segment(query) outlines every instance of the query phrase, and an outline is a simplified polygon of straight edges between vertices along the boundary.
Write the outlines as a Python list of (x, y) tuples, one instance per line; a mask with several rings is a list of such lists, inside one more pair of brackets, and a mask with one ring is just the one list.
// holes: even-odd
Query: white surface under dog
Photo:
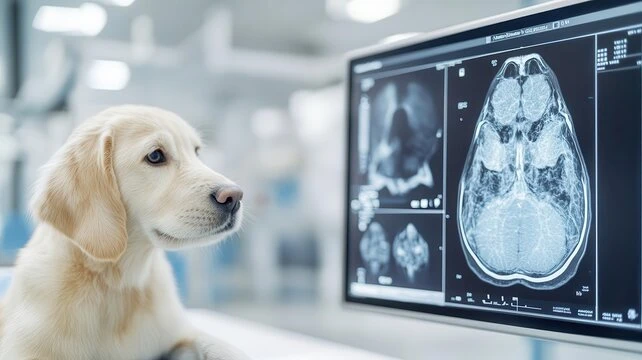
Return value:
[(189, 316), (193, 324), (198, 328), (206, 332), (217, 335), (220, 339), (244, 349), (250, 357), (256, 360), (391, 360), (396, 359), (339, 344), (245, 320), (204, 310), (191, 310)]

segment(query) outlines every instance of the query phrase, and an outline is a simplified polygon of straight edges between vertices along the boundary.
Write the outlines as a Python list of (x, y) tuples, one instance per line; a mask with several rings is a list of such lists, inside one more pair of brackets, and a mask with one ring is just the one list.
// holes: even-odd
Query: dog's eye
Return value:
[(198, 157), (200, 151), (200, 147), (196, 147), (195, 149), (195, 153)]
[(147, 155), (145, 159), (148, 163), (154, 165), (158, 165), (163, 163), (166, 162), (166, 158), (162, 150), (155, 150)]

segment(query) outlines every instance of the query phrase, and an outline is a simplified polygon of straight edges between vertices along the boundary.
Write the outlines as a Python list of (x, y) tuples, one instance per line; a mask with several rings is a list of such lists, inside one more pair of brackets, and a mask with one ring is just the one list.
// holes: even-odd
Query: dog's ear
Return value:
[(81, 126), (73, 135), (45, 169), (44, 176), (32, 203), (32, 211), (37, 218), (53, 226), (65, 235), (86, 254), (99, 261), (117, 261), (124, 252), (127, 246), (126, 215), (113, 167), (114, 136), (110, 129), (105, 130), (101, 127)]

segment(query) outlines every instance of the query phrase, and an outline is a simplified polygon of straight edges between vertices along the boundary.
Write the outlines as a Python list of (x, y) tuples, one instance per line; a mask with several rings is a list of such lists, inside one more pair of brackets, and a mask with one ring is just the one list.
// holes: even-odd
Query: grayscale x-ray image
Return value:
[(534, 289), (553, 289), (562, 285), (575, 275), (579, 262), (585, 251), (591, 215), (589, 177), (578, 143), (571, 115), (565, 102), (555, 74), (539, 54), (508, 58), (492, 82), (476, 127), (460, 182), (458, 196), (458, 223), (462, 244), (469, 266), (483, 280), (499, 286), (507, 286), (519, 283)]
[(405, 269), (406, 274), (411, 282), (414, 281), (415, 273), (420, 269), (428, 264), (429, 254), (428, 242), (420, 235), (415, 226), (410, 222), (395, 238), (393, 244), (393, 255), (398, 265)]
[(403, 195), (414, 189), (421, 184), (431, 188), (435, 185), (432, 169), (429, 164), (431, 158), (439, 148), (442, 134), (443, 114), (438, 114), (434, 106), (433, 100), (430, 94), (423, 86), (416, 82), (396, 83), (390, 82), (373, 98), (370, 128), (371, 132), (370, 141), (370, 162), (367, 169), (369, 184), (376, 189), (387, 188), (392, 195)]
[(386, 238), (385, 232), (382, 226), (377, 222), (372, 222), (362, 238), (359, 245), (362, 258), (365, 263), (366, 263), (371, 274), (376, 275), (382, 274), (387, 270), (390, 259), (390, 245)]

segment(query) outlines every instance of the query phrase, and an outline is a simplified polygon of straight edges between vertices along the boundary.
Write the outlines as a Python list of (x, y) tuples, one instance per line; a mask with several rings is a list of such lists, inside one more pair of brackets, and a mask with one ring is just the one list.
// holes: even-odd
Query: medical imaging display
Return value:
[(356, 245), (355, 260), (358, 265), (353, 274), (358, 282), (396, 287), (412, 288), (433, 291), (441, 291), (442, 270), (442, 235), (441, 228), (442, 216), (438, 214), (415, 214), (401, 217), (395, 214), (377, 214), (366, 230), (362, 232), (357, 229), (351, 229), (359, 236), (360, 240)]
[(393, 254), (397, 264), (405, 269), (409, 281), (414, 282), (415, 272), (416, 272), (428, 264), (429, 256), (429, 251), (428, 244), (420, 234), (412, 223), (409, 223), (395, 238), (393, 244)]
[(387, 271), (388, 266), (390, 259), (390, 243), (387, 241), (385, 232), (382, 226), (376, 222), (372, 222), (369, 227), (362, 237), (359, 245), (361, 257), (366, 264), (371, 274), (378, 275)]
[(435, 185), (435, 179), (429, 162), (438, 150), (443, 115), (436, 112), (432, 97), (419, 83), (411, 82), (404, 84), (389, 82), (374, 96), (372, 108), (370, 128), (371, 132), (370, 136), (372, 147), (369, 154), (368, 175), (369, 184), (377, 189), (385, 188), (393, 195), (404, 195), (421, 184), (432, 189)]
[[(591, 38), (583, 38), (493, 54), (463, 61), (448, 71), (448, 97), (457, 100), (448, 106), (448, 126), (446, 212), (450, 217), (447, 221), (446, 294), (447, 301), (506, 311), (580, 319), (596, 317), (596, 268), (595, 197), (596, 161), (595, 44)], [(465, 69), (465, 76), (460, 76), (460, 69)], [(457, 105), (466, 101), (466, 108)]]
[(460, 182), (458, 220), (462, 243), (472, 269), (484, 280), (500, 286), (507, 286), (518, 283), (537, 289), (551, 289), (561, 286), (573, 276), (585, 249), (591, 214), (590, 187), (587, 170), (576, 138), (573, 121), (554, 72), (540, 55), (534, 53), (507, 59), (500, 68), (492, 83), (475, 129), (474, 136)]
[(358, 119), (357, 131), (359, 139), (358, 155), (361, 189), (363, 194), (369, 196), (361, 196), (362, 208), (395, 208), (440, 209), (442, 201), (443, 175), (443, 90), (439, 81), (443, 81), (443, 73), (432, 68), (389, 77), (385, 76), (362, 79), (357, 89), (360, 99), (357, 115)]
[[(501, 31), (490, 27), (467, 39), (468, 33), (358, 57), (350, 61), (346, 205), (346, 301), (467, 319), (563, 332), (629, 339), (635, 337), (642, 343), (642, 111), (642, 0), (637, 12), (621, 10), (598, 21), (582, 17), (582, 26), (575, 26), (575, 18), (552, 17), (550, 22), (513, 22)], [(595, 2), (590, 11), (608, 4)]]

